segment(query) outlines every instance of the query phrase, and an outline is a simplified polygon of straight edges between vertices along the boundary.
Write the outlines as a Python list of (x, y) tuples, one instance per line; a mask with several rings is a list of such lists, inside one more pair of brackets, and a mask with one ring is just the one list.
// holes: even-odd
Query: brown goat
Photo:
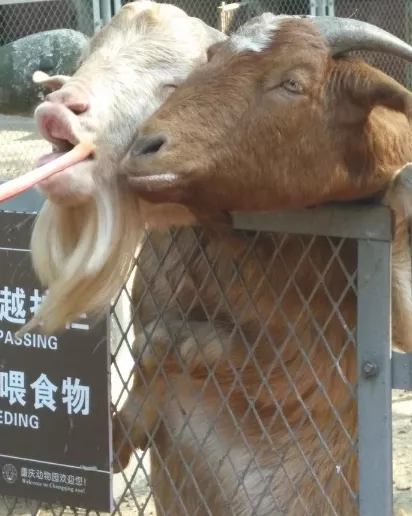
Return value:
[[(234, 233), (221, 236), (211, 228), (207, 232), (186, 227), (169, 234), (153, 230), (139, 255), (133, 302), (137, 308), (135, 354), (137, 363), (133, 390), (114, 422), (115, 447), (122, 467), (126, 466), (134, 447), (150, 447), (151, 478), (158, 513), (170, 516), (220, 514), (275, 516), (333, 515), (353, 516), (357, 515), (358, 466), (355, 445), (357, 436), (356, 353), (350, 334), (356, 324), (356, 292), (345, 289), (348, 281), (341, 264), (350, 276), (356, 272), (356, 242), (305, 236)], [(392, 345), (405, 351), (412, 350), (410, 253), (407, 244), (408, 201), (403, 197), (410, 180), (410, 168), (403, 165), (412, 161), (411, 94), (396, 82), (363, 62), (343, 56), (346, 50), (365, 49), (388, 52), (412, 60), (412, 48), (377, 28), (351, 20), (286, 18), (266, 14), (246, 24), (227, 41), (211, 47), (208, 63), (196, 69), (139, 130), (139, 137), (123, 159), (121, 173), (139, 196), (153, 203), (179, 202), (197, 214), (219, 215), (230, 210), (274, 211), (338, 201), (351, 201), (379, 194), (396, 212), (396, 230), (392, 253)], [(330, 298), (339, 302), (340, 315), (333, 312)], [(163, 310), (162, 323), (156, 324), (158, 306)], [(123, 427), (132, 433), (130, 441), (124, 440)]]

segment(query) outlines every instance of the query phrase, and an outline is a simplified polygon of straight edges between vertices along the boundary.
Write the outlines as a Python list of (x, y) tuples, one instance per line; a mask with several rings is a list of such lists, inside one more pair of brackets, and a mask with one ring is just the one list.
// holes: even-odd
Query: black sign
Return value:
[(0, 490), (2, 494), (34, 499), (46, 502), (111, 512), (113, 508), (111, 492), (111, 440), (109, 382), (110, 366), (108, 317), (95, 323), (85, 315), (61, 333), (48, 336), (36, 332), (24, 334), (21, 338), (16, 338), (15, 333), (37, 310), (45, 293), (41, 288), (32, 268), (29, 244), (35, 215), (0, 211)]

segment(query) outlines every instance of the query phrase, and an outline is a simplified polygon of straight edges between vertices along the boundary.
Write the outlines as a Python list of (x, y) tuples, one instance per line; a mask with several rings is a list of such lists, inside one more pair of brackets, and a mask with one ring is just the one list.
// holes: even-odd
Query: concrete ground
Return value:
[[(401, 391), (393, 391), (393, 447), (394, 481), (394, 499), (396, 508), (402, 508), (408, 516), (412, 516), (412, 393)], [(0, 179), (9, 179), (29, 170), (39, 156), (50, 148), (35, 132), (33, 120), (0, 116)], [(137, 467), (137, 459), (131, 462), (124, 475), (120, 474), (114, 476), (114, 497), (118, 505), (118, 514), (125, 516), (137, 515), (142, 516), (155, 516), (155, 511), (148, 487), (144, 470), (149, 471), (147, 457), (143, 461), (143, 467)], [(36, 513), (37, 504), (27, 504), (23, 501), (14, 506), (13, 500), (4, 500), (0, 498), (0, 516), (27, 516)], [(65, 515), (83, 515), (86, 511), (66, 509), (62, 514), (58, 508), (53, 511), (43, 506), (37, 514), (47, 516), (54, 514)], [(122, 357), (122, 370), (128, 367), (129, 358), (126, 350)], [(119, 382), (114, 378), (114, 389), (118, 390)], [(87, 514), (94, 514), (93, 510)]]

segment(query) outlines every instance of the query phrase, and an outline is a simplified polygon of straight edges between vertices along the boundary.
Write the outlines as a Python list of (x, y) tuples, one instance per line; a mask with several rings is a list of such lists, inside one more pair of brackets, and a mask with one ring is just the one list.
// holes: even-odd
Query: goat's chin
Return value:
[(32, 235), (31, 244), (33, 267), (42, 285), (48, 288), (48, 292), (38, 312), (18, 333), (22, 334), (40, 326), (43, 333), (50, 334), (62, 329), (82, 313), (101, 314), (109, 307), (110, 303), (126, 282), (135, 259), (136, 250), (143, 231), (139, 204), (135, 197), (125, 189), (119, 189), (112, 184), (101, 184), (92, 200), (74, 207), (58, 205), (46, 201), (37, 218)]

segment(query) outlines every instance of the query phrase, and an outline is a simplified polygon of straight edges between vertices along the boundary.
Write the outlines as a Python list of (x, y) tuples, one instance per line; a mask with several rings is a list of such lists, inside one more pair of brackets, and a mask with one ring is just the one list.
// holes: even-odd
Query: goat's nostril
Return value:
[(161, 135), (155, 135), (153, 136), (149, 136), (143, 137), (137, 140), (132, 150), (133, 155), (138, 156), (144, 156), (157, 153), (162, 147), (166, 142), (166, 138)]
[(72, 111), (76, 115), (83, 113), (88, 110), (89, 106), (88, 102), (78, 96), (62, 90), (58, 90), (51, 93), (46, 96), (46, 100), (52, 103), (61, 104), (65, 106)]
[(74, 102), (68, 102), (66, 105), (73, 113), (78, 114), (84, 113), (88, 108), (88, 104), (85, 102), (78, 102), (72, 101)]

